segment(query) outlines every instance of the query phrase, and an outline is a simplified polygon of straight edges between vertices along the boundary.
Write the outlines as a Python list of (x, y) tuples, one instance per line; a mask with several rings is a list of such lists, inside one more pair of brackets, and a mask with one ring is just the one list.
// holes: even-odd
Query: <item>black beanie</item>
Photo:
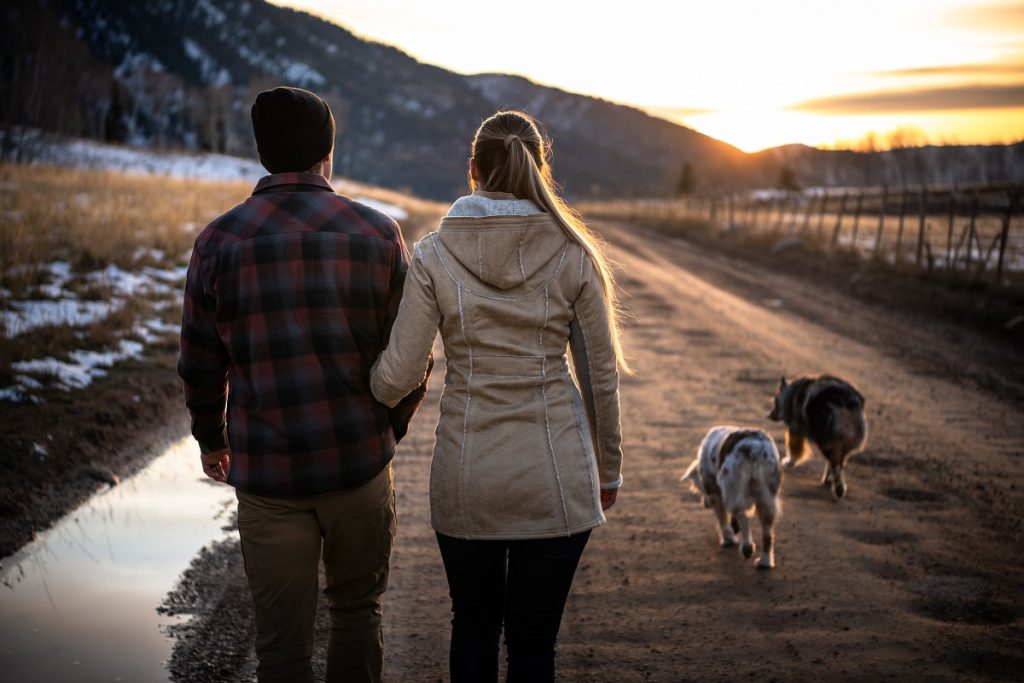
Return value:
[(283, 86), (259, 93), (251, 109), (252, 123), (260, 161), (270, 173), (297, 172), (306, 171), (329, 154), (333, 148), (335, 136), (335, 121), (329, 106), (320, 96), (306, 90)]

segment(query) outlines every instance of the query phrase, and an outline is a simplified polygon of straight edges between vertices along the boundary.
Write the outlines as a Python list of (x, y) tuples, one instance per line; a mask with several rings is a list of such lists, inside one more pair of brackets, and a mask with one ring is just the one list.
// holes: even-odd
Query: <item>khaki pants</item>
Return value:
[(381, 681), (383, 658), (381, 598), (387, 585), (390, 554), (396, 532), (396, 522), (392, 472), (390, 466), (359, 489), (310, 498), (274, 498), (257, 496), (238, 491), (238, 522), (245, 568), (254, 602), (259, 681), (314, 681), (311, 666), (315, 614), (318, 601), (318, 565), (321, 554), (325, 565), (326, 585), (324, 591), (330, 605), (332, 629), (328, 652), (327, 681)]

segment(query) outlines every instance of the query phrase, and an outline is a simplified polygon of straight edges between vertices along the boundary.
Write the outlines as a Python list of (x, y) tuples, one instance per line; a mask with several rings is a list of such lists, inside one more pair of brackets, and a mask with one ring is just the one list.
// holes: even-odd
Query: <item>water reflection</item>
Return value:
[(145, 469), (119, 486), (100, 492), (14, 556), (3, 561), (0, 578), (0, 678), (12, 681), (168, 681), (164, 663), (170, 655), (171, 643), (160, 627), (181, 620), (157, 614), (155, 609), (193, 557), (206, 543), (225, 536), (224, 527), (234, 506), (233, 489), (201, 478), (197, 448), (191, 439), (183, 439), (170, 446)]

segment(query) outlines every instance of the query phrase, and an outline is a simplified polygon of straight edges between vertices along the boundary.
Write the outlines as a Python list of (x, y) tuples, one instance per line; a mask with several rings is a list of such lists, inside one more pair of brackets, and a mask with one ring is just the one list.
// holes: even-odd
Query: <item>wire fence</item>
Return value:
[(932, 186), (889, 188), (813, 188), (799, 192), (772, 190), (711, 194), (670, 199), (614, 200), (580, 205), (587, 216), (662, 223), (698, 221), (720, 229), (799, 237), (833, 251), (842, 250), (895, 265), (1000, 285), (1013, 281), (1024, 281), (1024, 220), (1021, 215), (1024, 186), (1003, 184), (950, 187)]

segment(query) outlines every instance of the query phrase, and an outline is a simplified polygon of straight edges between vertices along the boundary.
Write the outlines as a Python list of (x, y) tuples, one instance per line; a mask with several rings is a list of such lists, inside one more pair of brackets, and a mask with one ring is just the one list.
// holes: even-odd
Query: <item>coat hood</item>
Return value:
[[(566, 248), (568, 238), (551, 214), (539, 212), (529, 200), (519, 200), (500, 193), (480, 193), (459, 199), (440, 225), (436, 235), (443, 249), (460, 267), (451, 274), (458, 279), (470, 279), (510, 294), (515, 290), (528, 291), (540, 286), (551, 277)], [(505, 213), (518, 210), (523, 213)]]

